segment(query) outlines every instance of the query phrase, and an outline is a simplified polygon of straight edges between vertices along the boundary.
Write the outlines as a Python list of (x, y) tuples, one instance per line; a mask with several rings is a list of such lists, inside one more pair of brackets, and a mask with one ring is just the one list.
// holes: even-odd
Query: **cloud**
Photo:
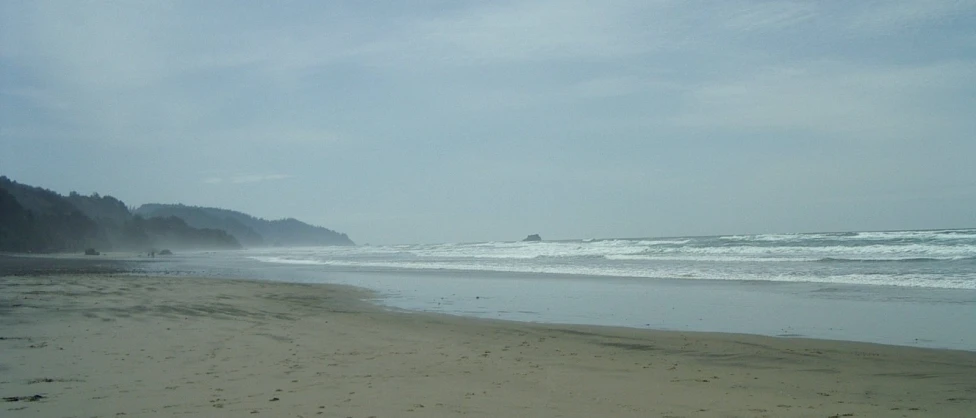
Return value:
[(247, 175), (235, 176), (232, 180), (233, 183), (249, 183), (267, 181), (288, 179), (293, 177), (292, 175), (278, 174), (268, 174), (266, 175)]
[(664, 37), (642, 36), (655, 34), (655, 26), (644, 26), (630, 13), (656, 3), (630, 2), (618, 2), (616, 8), (585, 1), (561, 1), (483, 3), (479, 6), (433, 18), (416, 20), (386, 42), (373, 45), (371, 52), (392, 55), (396, 50), (403, 54), (436, 59), (437, 64), (489, 64), (497, 62), (526, 61), (542, 61), (554, 59), (586, 60), (625, 56), (644, 52), (657, 46), (655, 40), (664, 41)]
[(777, 1), (773, 2), (732, 2), (732, 7), (724, 26), (734, 31), (759, 31), (778, 30), (786, 28), (815, 19), (820, 14), (816, 2), (798, 1)]
[(848, 30), (852, 32), (882, 36), (909, 29), (915, 29), (923, 25), (944, 24), (968, 13), (971, 17), (976, 7), (976, 0), (872, 0), (857, 3), (859, 7), (852, 13), (848, 13), (846, 21)]
[(968, 61), (897, 67), (871, 67), (826, 61), (767, 68), (749, 77), (721, 82), (713, 82), (686, 89), (686, 106), (674, 119), (679, 126), (753, 130), (789, 130), (840, 135), (852, 140), (923, 138), (939, 131), (958, 127), (960, 112), (943, 109), (941, 103), (947, 95), (955, 95), (959, 86), (976, 85), (976, 62)]
[(283, 180), (293, 178), (295, 177), (293, 175), (281, 174), (248, 174), (244, 175), (236, 175), (228, 177), (208, 177), (203, 179), (203, 183), (216, 185), (225, 183), (236, 184), (252, 183), (270, 181)]
[[(455, 5), (440, 9), (404, 8), (388, 13), (315, 3), (300, 6), (308, 12), (299, 18), (272, 12), (258, 20), (245, 9), (228, 12), (218, 4), (198, 10), (183, 3), (99, 3), (95, 4), (19, 3), (11, 7), (21, 19), (3, 19), (11, 35), (0, 41), (0, 55), (36, 75), (36, 86), (13, 87), (7, 93), (57, 116), (77, 131), (97, 132), (101, 140), (130, 142), (183, 141), (254, 141), (329, 142), (364, 129), (327, 123), (375, 85), (382, 105), (404, 115), (418, 111), (396, 103), (431, 103), (432, 110), (477, 112), (539, 110), (574, 99), (641, 98), (645, 101), (690, 101), (692, 107), (675, 118), (685, 124), (740, 126), (781, 125), (820, 129), (830, 124), (851, 132), (849, 119), (860, 112), (879, 112), (869, 124), (899, 112), (885, 94), (901, 87), (861, 88), (851, 78), (870, 82), (863, 57), (820, 52), (813, 56), (792, 57), (794, 45), (787, 42), (782, 53), (777, 50), (777, 34), (788, 33), (784, 40), (828, 38), (846, 30), (853, 37), (943, 21), (956, 14), (973, 11), (973, 1), (887, 1), (859, 3), (842, 10), (824, 3), (801, 1), (735, 1), (711, 3), (636, 0), (605, 3), (550, 0), (534, 2), (509, 1)], [(206, 14), (225, 13), (226, 20), (213, 25)], [(825, 90), (835, 90), (844, 100), (830, 100)], [(818, 68), (822, 62), (836, 62), (834, 68)], [(878, 67), (881, 76), (898, 69)]]
[(682, 85), (674, 81), (663, 80), (658, 78), (627, 75), (629, 76), (602, 76), (582, 81), (572, 86), (572, 91), (580, 98), (611, 98), (615, 97), (651, 94), (655, 92), (665, 92), (665, 94), (681, 89)]

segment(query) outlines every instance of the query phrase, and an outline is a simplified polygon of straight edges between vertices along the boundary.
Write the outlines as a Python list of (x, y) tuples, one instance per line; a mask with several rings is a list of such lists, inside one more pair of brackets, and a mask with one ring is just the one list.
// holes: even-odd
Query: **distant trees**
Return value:
[(242, 213), (243, 217), (237, 216), (228, 216), (227, 213), (237, 213), (220, 209), (202, 208), (180, 205), (147, 204), (138, 208), (133, 212), (146, 218), (175, 216), (185, 221), (188, 225), (197, 228), (219, 229), (227, 232), (232, 235), (243, 245), (256, 247), (265, 245), (265, 240), (260, 234), (240, 220), (250, 216)]
[(245, 245), (252, 246), (272, 245), (285, 246), (354, 245), (353, 241), (345, 234), (321, 227), (308, 224), (292, 218), (270, 221), (239, 212), (225, 209), (165, 204), (147, 204), (138, 208), (135, 213), (150, 217), (176, 216), (184, 220), (192, 227), (218, 229), (227, 231)]
[(33, 214), (23, 208), (7, 190), (0, 188), (0, 251), (23, 252), (28, 252), (38, 247), (40, 243), (35, 242), (34, 223)]
[(104, 237), (96, 224), (58, 194), (48, 190), (19, 184), (5, 177), (0, 177), (0, 234), (0, 251), (40, 252), (75, 251), (93, 245), (104, 244)]
[(185, 248), (190, 247), (228, 249), (238, 249), (242, 247), (235, 238), (223, 230), (203, 228), (199, 229), (188, 226), (183, 220), (174, 216), (168, 217), (157, 217), (146, 219), (139, 217), (134, 217), (134, 224), (152, 238), (153, 247), (168, 247)]
[(152, 243), (145, 226), (145, 220), (141, 217), (137, 215), (122, 225), (119, 241), (121, 247), (140, 249), (147, 249), (152, 247)]

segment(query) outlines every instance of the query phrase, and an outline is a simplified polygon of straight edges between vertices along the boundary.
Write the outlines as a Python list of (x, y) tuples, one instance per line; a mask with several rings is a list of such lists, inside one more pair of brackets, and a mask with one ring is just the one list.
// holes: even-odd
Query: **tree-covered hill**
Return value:
[(354, 245), (347, 235), (325, 228), (308, 224), (292, 218), (270, 221), (232, 210), (165, 204), (147, 204), (132, 212), (124, 202), (111, 196), (95, 194), (87, 196), (72, 192), (66, 197), (53, 191), (16, 182), (4, 176), (0, 176), (0, 251), (15, 252), (73, 252), (91, 248), (120, 251), (125, 250), (145, 251), (155, 248), (190, 249), (230, 249), (243, 247), (281, 246)]
[(189, 225), (199, 228), (214, 228), (226, 230), (233, 235), (243, 244), (254, 246), (266, 245), (281, 246), (354, 245), (353, 241), (345, 234), (322, 227), (311, 225), (292, 218), (271, 221), (259, 218), (240, 212), (225, 209), (166, 204), (146, 204), (136, 209), (135, 213), (146, 217), (175, 216), (185, 220)]
[(110, 196), (83, 196), (73, 192), (66, 197), (52, 191), (15, 182), (6, 177), (0, 177), (0, 251), (42, 253), (82, 251), (86, 249), (146, 251), (155, 248), (206, 249), (232, 249), (242, 247), (235, 238), (222, 230), (192, 228), (178, 218), (146, 220), (132, 215), (123, 202)]

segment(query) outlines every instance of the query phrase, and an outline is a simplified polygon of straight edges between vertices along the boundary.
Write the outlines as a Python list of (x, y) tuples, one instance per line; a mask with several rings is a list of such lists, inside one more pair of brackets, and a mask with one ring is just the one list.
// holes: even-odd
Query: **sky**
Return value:
[(350, 234), (357, 243), (420, 243), (516, 240), (535, 232), (549, 239), (976, 227), (976, 0), (792, 1), (718, 0), (522, 1), (6, 1), (0, 2), (0, 175), (55, 191), (109, 194), (133, 206), (156, 202), (230, 208), (270, 219), (292, 217)]

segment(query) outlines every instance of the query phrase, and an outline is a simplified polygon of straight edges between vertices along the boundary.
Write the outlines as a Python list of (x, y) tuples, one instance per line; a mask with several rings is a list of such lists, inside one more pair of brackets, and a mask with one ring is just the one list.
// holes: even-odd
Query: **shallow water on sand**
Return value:
[(456, 271), (433, 271), (320, 265), (266, 263), (254, 259), (245, 251), (185, 255), (168, 260), (144, 265), (148, 272), (219, 277), (236, 277), (288, 282), (345, 284), (376, 290), (381, 304), (397, 309), (530, 322), (586, 324), (675, 330), (737, 333), (844, 340), (976, 351), (976, 294), (975, 290), (800, 282), (659, 279), (553, 274)]

